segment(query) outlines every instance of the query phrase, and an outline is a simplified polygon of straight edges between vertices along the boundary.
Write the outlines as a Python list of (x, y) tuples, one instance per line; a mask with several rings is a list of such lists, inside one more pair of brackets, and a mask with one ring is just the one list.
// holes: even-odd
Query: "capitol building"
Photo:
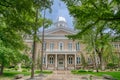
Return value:
[[(70, 28), (67, 24), (67, 22), (64, 17), (59, 17), (57, 21), (55, 22), (57, 23), (54, 23), (52, 28), (45, 29), (44, 36), (44, 45), (43, 62), (43, 69), (54, 70), (65, 70), (78, 69), (84, 66), (82, 66), (81, 58), (81, 54), (83, 54), (90, 68), (94, 68), (92, 67), (94, 66), (92, 62), (93, 62), (91, 57), (86, 53), (85, 48), (85, 44), (80, 43), (78, 40), (72, 40), (67, 38), (66, 35), (76, 34), (78, 32), (72, 28)], [(39, 56), (40, 58), (41, 48), (41, 44), (39, 41), (37, 44), (36, 54), (36, 58), (40, 59)], [(31, 48), (32, 47), (32, 43), (33, 43), (31, 39), (28, 36), (25, 41), (27, 45)], [(41, 32), (38, 34), (40, 39), (42, 38), (42, 32)]]

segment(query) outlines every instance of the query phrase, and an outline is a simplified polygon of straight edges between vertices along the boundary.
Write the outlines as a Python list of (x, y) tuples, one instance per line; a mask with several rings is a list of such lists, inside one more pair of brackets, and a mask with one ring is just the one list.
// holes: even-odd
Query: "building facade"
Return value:
[(78, 65), (80, 64), (80, 55), (79, 55), (81, 48), (83, 48), (78, 41), (74, 41), (67, 38), (66, 35), (75, 34), (76, 32), (76, 31), (68, 27), (67, 23), (65, 19), (66, 18), (60, 17), (59, 17), (57, 22), (54, 25), (54, 27), (49, 29), (45, 30), (45, 35), (44, 39), (45, 37), (44, 44), (44, 55), (43, 60), (44, 68), (47, 69), (51, 69), (56, 70), (63, 69), (67, 70), (65, 69), (75, 69), (77, 66)]
[[(82, 65), (81, 58), (81, 54), (82, 54), (86, 55), (84, 56), (88, 63), (92, 65), (91, 67), (93, 67), (92, 61), (89, 55), (86, 54), (85, 49), (85, 44), (83, 44), (76, 40), (72, 40), (67, 38), (66, 36), (69, 35), (75, 34), (78, 32), (72, 28), (68, 27), (67, 23), (65, 19), (66, 18), (60, 17), (59, 17), (57, 22), (54, 24), (52, 28), (45, 29), (44, 38), (44, 45), (43, 62), (43, 69), (58, 70), (68, 70), (75, 69), (83, 67)], [(36, 58), (40, 59), (41, 47), (41, 43), (38, 42), (36, 51), (37, 55), (36, 53)], [(32, 47), (32, 41), (29, 35), (29, 37), (25, 39), (27, 40), (25, 40), (28, 46)], [(42, 37), (42, 32), (40, 32), (39, 34), (40, 40)], [(113, 44), (115, 44), (114, 42)]]
[[(74, 69), (81, 64), (80, 53), (84, 53), (84, 45), (82, 44), (79, 43), (81, 42), (74, 40), (74, 41), (67, 38), (66, 35), (74, 34), (77, 32), (72, 28), (68, 27), (67, 23), (65, 19), (66, 18), (60, 17), (59, 17), (57, 22), (54, 24), (52, 28), (46, 29), (45, 28), (44, 39), (44, 45), (43, 62), (43, 68), (46, 69), (50, 69), (55, 70), (62, 69), (66, 70), (70, 69)], [(35, 57), (38, 57), (38, 53), (42, 52), (41, 51), (41, 45), (39, 42), (37, 45), (37, 50), (36, 48), (37, 56)], [(32, 46), (32, 41), (29, 36), (29, 37), (25, 39), (27, 40), (25, 40), (28, 46)], [(42, 32), (40, 32), (39, 35), (40, 39), (42, 36)]]

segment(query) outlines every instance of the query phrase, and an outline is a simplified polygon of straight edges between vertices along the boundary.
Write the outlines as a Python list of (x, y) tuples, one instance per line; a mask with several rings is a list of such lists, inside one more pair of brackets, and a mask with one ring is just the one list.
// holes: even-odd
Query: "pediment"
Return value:
[(61, 35), (65, 35), (74, 34), (74, 32), (68, 30), (62, 29), (56, 29), (58, 30), (54, 30), (47, 33), (47, 34), (51, 35), (49, 34), (54, 34), (57, 35), (55, 34)]

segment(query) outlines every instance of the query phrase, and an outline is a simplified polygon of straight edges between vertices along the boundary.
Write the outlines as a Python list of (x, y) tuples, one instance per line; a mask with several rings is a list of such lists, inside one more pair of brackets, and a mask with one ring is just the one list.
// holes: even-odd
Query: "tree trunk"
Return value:
[(96, 71), (97, 72), (99, 72), (98, 67), (98, 62), (96, 58), (97, 57), (94, 52), (94, 62), (96, 63), (94, 63)]
[(105, 66), (104, 61), (102, 56), (102, 52), (98, 52), (100, 53), (97, 55), (99, 55), (100, 63), (100, 69), (104, 71), (105, 70)]
[(105, 63), (102, 57), (102, 61), (101, 59), (102, 63), (101, 64), (101, 70), (104, 71), (105, 69)]
[[(31, 78), (34, 78), (34, 74), (35, 64), (36, 60), (35, 62), (36, 58), (35, 55), (36, 57), (36, 42), (35, 37), (34, 36), (34, 38), (33, 47), (33, 48), (32, 61), (31, 74)], [(36, 33), (36, 30), (34, 34), (34, 35), (35, 36)]]
[(0, 69), (0, 75), (4, 74), (3, 73), (4, 68), (4, 64), (2, 62)]
[(98, 52), (98, 55), (100, 62), (99, 66), (101, 69), (102, 65), (102, 56), (100, 52)]
[(37, 36), (37, 32), (38, 20), (38, 7), (36, 10), (36, 14), (35, 25), (33, 37), (33, 48), (32, 57), (32, 61), (31, 74), (31, 78), (34, 78), (34, 72), (36, 60), (36, 49), (37, 43), (36, 42)]

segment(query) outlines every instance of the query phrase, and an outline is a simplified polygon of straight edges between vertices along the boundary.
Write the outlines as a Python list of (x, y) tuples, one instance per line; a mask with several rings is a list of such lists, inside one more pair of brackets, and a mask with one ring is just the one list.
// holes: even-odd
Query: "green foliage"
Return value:
[[(5, 80), (6, 80), (6, 76), (7, 77), (10, 79), (11, 78), (12, 80), (15, 76), (15, 75), (19, 74), (23, 74), (25, 76), (29, 76), (30, 74), (30, 72), (26, 71), (26, 70), (21, 72), (15, 71), (8, 69), (10, 70), (5, 70), (3, 75), (1, 77), (0, 75), (0, 79), (3, 79), (4, 80), (5, 77)], [(43, 74), (51, 74), (53, 72), (51, 71), (43, 71)], [(37, 71), (36, 70), (35, 74), (39, 74), (41, 72)]]
[[(45, 6), (45, 9), (50, 7), (51, 6), (53, 1), (47, 0), (46, 1), (47, 5), (46, 3), (44, 7), (44, 1), (42, 0), (1, 0), (0, 3), (0, 66), (1, 64), (3, 68), (0, 69), (0, 74), (3, 74), (1, 73), (3, 70), (4, 66), (16, 65), (18, 63), (23, 62), (21, 63), (29, 62), (29, 59), (27, 55), (21, 52), (23, 50), (27, 47), (26, 46), (24, 43), (23, 36), (25, 34), (29, 34), (38, 38), (38, 36), (36, 35), (34, 35), (34, 31), (36, 31), (36, 33), (43, 24), (43, 21), (45, 21), (45, 27), (49, 27), (47, 26), (52, 23), (51, 21), (47, 19), (43, 20), (44, 19), (40, 14), (39, 12), (42, 12)], [(41, 11), (38, 12), (37, 13), (38, 8)]]
[[(4, 63), (4, 66), (8, 66), (12, 64), (16, 65), (16, 64), (25, 60), (26, 62), (26, 60), (29, 61), (29, 58), (27, 58), (27, 55), (20, 53), (20, 51), (9, 49), (11, 48), (0, 47), (0, 64), (3, 63)], [(26, 58), (23, 57), (26, 56)], [(19, 56), (19, 57), (18, 58), (18, 56)]]
[(88, 72), (85, 70), (78, 70), (78, 72)]
[(109, 69), (114, 69), (116, 66), (116, 64), (112, 63), (108, 63), (107, 66)]
[(119, 80), (120, 78), (119, 74), (120, 76), (120, 72), (119, 71), (117, 72), (82, 72), (84, 73), (80, 72), (79, 73), (76, 69), (76, 71), (72, 71), (73, 74), (81, 74), (79, 75), (91, 74), (97, 76), (103, 76), (103, 74), (105, 74), (110, 75), (116, 79), (118, 79)]
[(83, 54), (81, 54), (81, 61), (84, 69), (87, 65), (87, 62)]
[[(53, 72), (49, 70), (45, 70), (41, 73), (48, 74), (51, 74)], [(35, 73), (40, 73), (42, 72), (40, 70), (36, 70)]]
[[(120, 1), (118, 0), (111, 0), (113, 1), (107, 0), (68, 0), (70, 1), (66, 0), (61, 0), (64, 1), (66, 3), (70, 12), (70, 13), (74, 18), (75, 23), (74, 23), (77, 29), (80, 29), (80, 31), (79, 35), (84, 32), (86, 32), (93, 28), (95, 29), (99, 27), (100, 27), (100, 29), (106, 28), (107, 29), (111, 29), (110, 33), (111, 32), (113, 31), (118, 36), (120, 32), (120, 24), (119, 26), (120, 18), (120, 13), (119, 6), (118, 6)], [(106, 26), (101, 26), (104, 25)]]
[(114, 55), (112, 49), (111, 43), (113, 40), (113, 38), (120, 35), (120, 15), (119, 4), (119, 0), (86, 0), (61, 0), (64, 1), (67, 5), (71, 15), (74, 17), (74, 24), (76, 29), (80, 31), (77, 34), (73, 35), (69, 35), (67, 36), (71, 39), (77, 39), (88, 45), (87, 46), (86, 48), (89, 54), (90, 53), (95, 53), (95, 51), (98, 55), (97, 56), (99, 57), (101, 66), (103, 65), (102, 62), (106, 60), (107, 63), (110, 59), (111, 60), (110, 56), (113, 55)]
[(22, 72), (28, 72), (28, 70), (24, 68), (23, 70), (22, 68)]

